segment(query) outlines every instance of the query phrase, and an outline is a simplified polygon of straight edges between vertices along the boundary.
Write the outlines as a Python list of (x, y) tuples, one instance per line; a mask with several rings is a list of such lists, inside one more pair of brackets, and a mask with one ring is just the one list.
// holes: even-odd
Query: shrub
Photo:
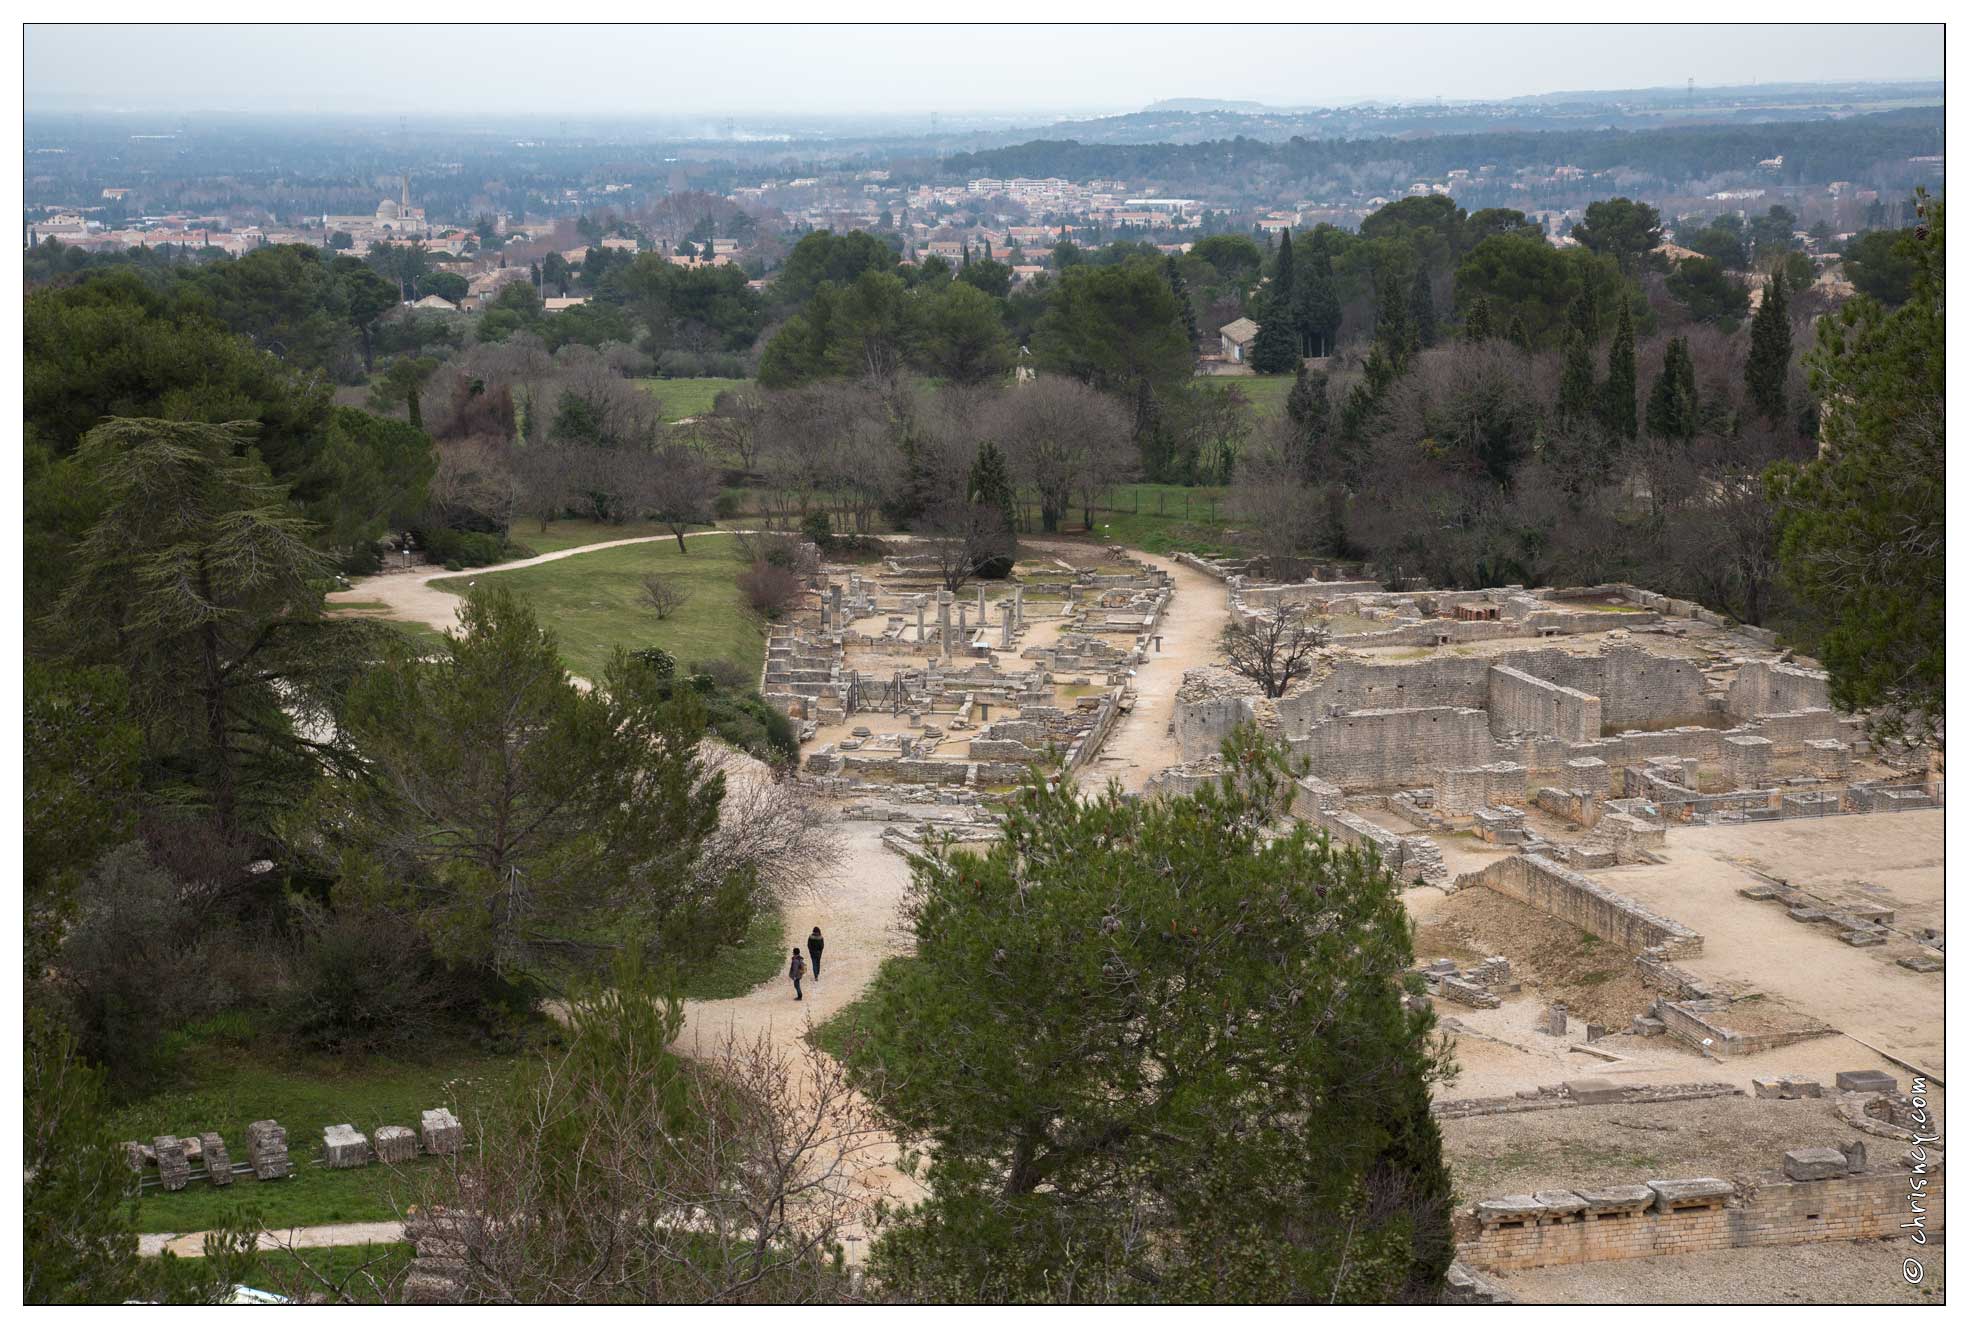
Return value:
[(631, 652), (631, 658), (652, 670), (658, 678), (667, 679), (675, 678), (677, 661), (673, 655), (659, 647), (650, 647)]
[(714, 515), (718, 520), (730, 520), (738, 515), (740, 508), (740, 496), (728, 489), (720, 492), (714, 501), (713, 507)]
[(720, 658), (690, 662), (690, 669), (693, 674), (710, 677), (720, 689), (735, 692), (744, 692), (754, 688), (756, 677), (732, 661)]
[(738, 584), (753, 612), (770, 621), (777, 621), (800, 597), (803, 579), (790, 567), (762, 558), (739, 576)]
[(450, 988), (419, 932), (384, 914), (351, 911), (329, 914), (318, 906), (309, 906), (292, 961), (293, 984), (283, 1003), (281, 1024), (291, 1040), (313, 1049), (339, 1053), (367, 1053), (409, 1046), (426, 1039), (445, 1014)]
[(419, 542), (433, 560), (452, 568), (478, 567), (504, 561), (511, 552), (505, 539), (498, 534), (454, 530), (446, 528), (431, 528), (417, 533)]
[(801, 524), (801, 534), (824, 552), (829, 548), (832, 540), (831, 521), (829, 515), (824, 511), (817, 511), (806, 515)]

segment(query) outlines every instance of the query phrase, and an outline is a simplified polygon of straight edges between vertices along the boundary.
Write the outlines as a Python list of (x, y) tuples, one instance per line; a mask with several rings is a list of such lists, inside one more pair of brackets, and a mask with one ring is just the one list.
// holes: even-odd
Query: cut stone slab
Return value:
[(1941, 958), (1924, 954), (1917, 955), (1901, 957), (1896, 962), (1899, 966), (1914, 972), (1921, 973), (1937, 972), (1945, 968)]
[(1898, 1086), (1895, 1077), (1876, 1069), (1840, 1072), (1835, 1075), (1835, 1085), (1839, 1090), (1847, 1091), (1892, 1093), (1896, 1091)]
[(1658, 1211), (1666, 1213), (1677, 1207), (1705, 1204), (1719, 1204), (1735, 1196), (1736, 1189), (1733, 1183), (1723, 1179), (1710, 1177), (1685, 1179), (1651, 1179), (1646, 1184), (1655, 1194)]
[(1586, 1201), (1577, 1194), (1570, 1191), (1539, 1191), (1534, 1193), (1533, 1198), (1543, 1205), (1549, 1216), (1562, 1216), (1583, 1213), (1587, 1207)]
[(1569, 1096), (1581, 1104), (1617, 1103), (1625, 1100), (1626, 1090), (1610, 1081), (1598, 1078), (1589, 1078), (1565, 1082), (1565, 1088)]
[(1637, 1213), (1646, 1208), (1655, 1201), (1655, 1191), (1646, 1185), (1627, 1185), (1578, 1190), (1577, 1194), (1589, 1211), (1600, 1213), (1616, 1212)]
[(441, 1107), (422, 1111), (421, 1126), (425, 1151), (433, 1155), (446, 1155), (458, 1152), (463, 1142), (462, 1126), (457, 1119), (448, 1109)]
[(161, 1181), (165, 1190), (173, 1192), (183, 1190), (189, 1182), (190, 1170), (183, 1141), (179, 1137), (171, 1135), (160, 1135), (152, 1140)]
[(412, 1161), (416, 1155), (416, 1135), (409, 1128), (400, 1126), (384, 1126), (377, 1129), (374, 1140), (375, 1153), (378, 1161), (387, 1164), (396, 1164)]
[(1480, 1222), (1490, 1223), (1538, 1218), (1545, 1212), (1545, 1206), (1533, 1196), (1528, 1194), (1500, 1196), (1475, 1205), (1476, 1215)]
[(364, 1167), (370, 1160), (370, 1150), (368, 1138), (355, 1130), (349, 1123), (324, 1127), (323, 1138), (326, 1166), (332, 1169), (346, 1169)]
[(286, 1132), (275, 1119), (264, 1119), (250, 1124), (248, 1128), (248, 1155), (257, 1180), (264, 1181), (277, 1180), (291, 1175), (291, 1164), (288, 1152)]
[(1784, 1156), (1783, 1169), (1786, 1176), (1792, 1180), (1803, 1181), (1827, 1179), (1846, 1175), (1849, 1169), (1846, 1155), (1838, 1149), (1826, 1148), (1807, 1148), (1787, 1151)]
[(232, 1166), (229, 1153), (221, 1136), (217, 1133), (203, 1133), (200, 1138), (205, 1166), (209, 1183), (214, 1186), (227, 1186), (233, 1182)]
[(1884, 944), (1887, 938), (1886, 934), (1881, 931), (1855, 929), (1841, 933), (1841, 940), (1850, 946), (1859, 947), (1870, 947)]

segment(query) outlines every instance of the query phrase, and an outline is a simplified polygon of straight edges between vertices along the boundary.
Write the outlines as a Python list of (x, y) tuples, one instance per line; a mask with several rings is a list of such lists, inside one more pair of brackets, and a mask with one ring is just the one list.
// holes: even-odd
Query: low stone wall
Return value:
[(1704, 944), (1701, 935), (1680, 924), (1656, 914), (1644, 906), (1542, 856), (1521, 854), (1495, 861), (1478, 872), (1464, 874), (1456, 879), (1455, 890), (1481, 885), (1636, 953), (1653, 948), (1662, 957), (1697, 955)]
[(1744, 664), (1730, 685), (1727, 705), (1731, 714), (1746, 721), (1777, 713), (1791, 713), (1812, 709), (1830, 709), (1829, 675), (1823, 671), (1808, 669), (1791, 663), (1758, 661)]
[[(1927, 1173), (1912, 1175), (1908, 1166), (1884, 1167), (1800, 1180), (1781, 1172), (1762, 1175), (1742, 1186), (1722, 1179), (1653, 1180), (1635, 1184), (1497, 1197), (1457, 1216), (1460, 1258), (1475, 1267), (1496, 1272), (1727, 1249), (1873, 1239), (1900, 1235), (1918, 1205), (1931, 1240), (1943, 1230), (1943, 1179), (1938, 1158)], [(1838, 1150), (1794, 1150), (1785, 1160), (1791, 1171), (1810, 1171), (1798, 1161), (1809, 1154), (1822, 1169), (1838, 1166)]]
[(1438, 883), (1446, 880), (1448, 873), (1436, 843), (1426, 835), (1405, 836), (1343, 809), (1328, 809), (1318, 806), (1319, 799), (1305, 797), (1303, 790), (1295, 795), (1292, 812), (1295, 816), (1329, 835), (1336, 843), (1350, 845), (1372, 845), (1384, 865), (1403, 881)]
[(1488, 710), (1492, 735), (1499, 737), (1520, 732), (1553, 736), (1569, 743), (1585, 743), (1599, 739), (1601, 728), (1601, 703), (1599, 697), (1533, 676), (1510, 666), (1494, 666), (1489, 672)]

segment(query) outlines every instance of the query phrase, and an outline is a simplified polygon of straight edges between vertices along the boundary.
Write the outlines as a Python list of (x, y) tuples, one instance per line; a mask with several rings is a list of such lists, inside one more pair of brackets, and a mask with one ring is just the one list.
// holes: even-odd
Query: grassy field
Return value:
[(158, 1135), (219, 1131), (236, 1162), (246, 1161), (246, 1125), (270, 1117), (286, 1128), (294, 1175), (280, 1182), (257, 1182), (248, 1173), (222, 1189), (196, 1179), (183, 1192), (147, 1192), (140, 1201), (138, 1227), (145, 1232), (186, 1232), (210, 1229), (239, 1207), (252, 1206), (267, 1226), (390, 1219), (402, 1183), (390, 1167), (332, 1170), (316, 1165), (324, 1126), (347, 1122), (367, 1134), (380, 1125), (418, 1126), (422, 1109), (446, 1105), (462, 1115), (474, 1104), (506, 1088), (522, 1059), (457, 1048), (421, 1060), (294, 1058), (270, 1060), (265, 1046), (211, 1037), (183, 1055), (174, 1086), (114, 1110), (109, 1123), (113, 1138), (147, 1141)]
[(740, 944), (718, 951), (708, 961), (685, 968), (679, 977), (682, 994), (688, 1000), (722, 1000), (744, 995), (774, 977), (783, 965), (787, 953), (782, 947), (784, 925), (783, 912), (776, 908), (760, 912)]
[[(726, 659), (755, 674), (763, 667), (765, 633), (747, 609), (735, 580), (743, 566), (730, 537), (702, 534), (687, 537), (688, 553), (680, 553), (674, 540), (627, 546), (572, 557), (533, 567), (480, 576), (481, 580), (502, 582), (532, 601), (543, 623), (558, 634), (563, 658), (576, 674), (598, 679), (614, 648), (662, 647), (685, 665), (697, 660)], [(693, 591), (689, 602), (663, 622), (638, 601), (642, 577), (651, 572), (673, 576)], [(435, 580), (432, 585), (460, 593), (472, 575)]]
[[(1226, 536), (1232, 524), (1227, 487), (1188, 487), (1145, 483), (1119, 486), (1094, 514), (1094, 537), (1160, 555), (1185, 550), (1207, 554), (1234, 554), (1240, 551)], [(1080, 530), (1077, 512), (1073, 531)]]
[(1261, 421), (1282, 415), (1285, 408), (1285, 401), (1295, 381), (1295, 376), (1290, 374), (1246, 376), (1214, 376), (1203, 378), (1202, 382), (1215, 387), (1235, 385), (1251, 404), (1254, 416)]
[[(426, 624), (385, 618), (383, 622), (426, 649), (434, 648), (441, 642), (443, 634)], [(333, 602), (329, 607), (331, 617), (374, 617), (387, 611), (389, 607), (381, 601)]]
[[(298, 1300), (318, 1297), (331, 1304), (371, 1304), (379, 1302), (378, 1287), (386, 1289), (407, 1270), (415, 1249), (408, 1243), (376, 1243), (339, 1247), (310, 1248), (297, 1251), (267, 1250), (256, 1252), (240, 1280), (247, 1286)], [(166, 1282), (175, 1282), (174, 1274), (195, 1275), (198, 1261), (190, 1259), (167, 1259), (163, 1264)]]
[(662, 416), (668, 422), (706, 414), (712, 411), (717, 393), (749, 385), (750, 379), (705, 377), (674, 379), (638, 379), (637, 383), (658, 396), (662, 403)]

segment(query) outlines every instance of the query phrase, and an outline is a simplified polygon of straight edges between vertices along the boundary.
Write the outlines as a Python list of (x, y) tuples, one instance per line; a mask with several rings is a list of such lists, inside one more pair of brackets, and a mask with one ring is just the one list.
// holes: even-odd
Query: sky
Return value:
[(92, 25), (29, 24), (25, 29), (25, 110), (258, 110), (270, 113), (375, 114), (524, 112), (619, 116), (717, 113), (1063, 113), (1132, 111), (1163, 97), (1205, 97), (1293, 105), (1332, 105), (1364, 100), (1492, 99), (1551, 92), (1761, 82), (1940, 80), (1944, 74), (1941, 25), (1360, 26), (656, 26)]

